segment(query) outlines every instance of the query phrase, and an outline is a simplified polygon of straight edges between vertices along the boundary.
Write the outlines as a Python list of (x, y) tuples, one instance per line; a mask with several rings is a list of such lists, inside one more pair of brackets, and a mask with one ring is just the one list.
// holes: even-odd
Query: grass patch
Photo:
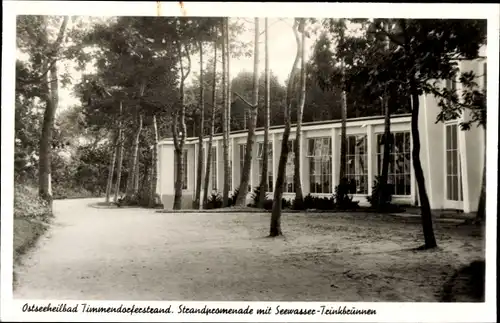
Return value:
[(14, 261), (18, 263), (22, 255), (23, 255), (35, 245), (38, 239), (48, 228), (49, 224), (40, 221), (27, 218), (14, 218), (14, 233), (13, 235), (14, 239), (13, 243), (14, 249)]
[(22, 257), (28, 251), (35, 245), (39, 238), (48, 228), (52, 217), (52, 213), (50, 207), (38, 195), (37, 189), (28, 185), (16, 184), (14, 194), (14, 210), (13, 233), (13, 245), (14, 283), (16, 280), (16, 274), (15, 267), (20, 265)]

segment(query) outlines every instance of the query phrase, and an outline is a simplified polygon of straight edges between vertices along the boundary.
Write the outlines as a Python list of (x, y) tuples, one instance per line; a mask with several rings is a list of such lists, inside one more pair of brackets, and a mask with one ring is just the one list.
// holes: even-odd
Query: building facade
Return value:
[[(420, 158), (426, 182), (426, 188), (432, 209), (455, 209), (470, 212), (476, 212), (480, 192), (485, 150), (485, 135), (483, 129), (475, 126), (466, 131), (461, 131), (459, 123), (471, 117), (466, 111), (459, 119), (436, 123), (436, 118), (440, 110), (437, 99), (431, 95), (423, 95), (420, 100), (419, 128), (421, 145)], [(300, 149), (301, 181), (304, 195), (331, 196), (339, 182), (341, 121), (303, 123)], [(375, 177), (380, 173), (383, 149), (381, 138), (384, 131), (384, 120), (382, 116), (347, 119), (347, 139), (346, 176), (352, 185), (351, 195), (363, 205), (367, 203), (367, 196), (371, 195)], [(391, 131), (394, 136), (394, 147), (392, 152), (388, 180), (392, 191), (394, 203), (418, 205), (418, 195), (412, 160), (411, 115), (391, 116)], [(249, 192), (260, 184), (263, 154), (268, 153), (268, 182), (270, 198), (275, 183), (282, 142), (283, 126), (271, 127), (269, 134), (269, 151), (263, 151), (264, 129), (256, 129), (249, 188)], [(167, 139), (159, 142), (157, 191), (166, 209), (170, 209), (173, 205), (175, 176), (174, 140)], [(198, 138), (187, 138), (184, 149), (183, 208), (190, 208), (195, 193), (198, 152)], [(230, 193), (239, 186), (247, 136), (247, 131), (231, 132), (229, 137), (230, 181)], [(216, 135), (213, 139), (209, 193), (222, 192), (223, 180), (223, 158), (222, 135)], [(480, 87), (486, 86), (486, 58), (482, 58), (472, 61), (459, 62), (461, 71), (474, 71), (478, 77), (476, 81)], [(285, 173), (284, 198), (292, 199), (295, 195), (293, 182), (294, 166), (294, 154), (292, 148), (289, 155)], [(289, 143), (290, 148), (295, 146), (295, 126), (292, 126)], [(203, 160), (206, 161), (208, 138), (203, 139)], [(456, 90), (460, 92), (460, 83), (442, 81), (448, 86), (457, 86)]]

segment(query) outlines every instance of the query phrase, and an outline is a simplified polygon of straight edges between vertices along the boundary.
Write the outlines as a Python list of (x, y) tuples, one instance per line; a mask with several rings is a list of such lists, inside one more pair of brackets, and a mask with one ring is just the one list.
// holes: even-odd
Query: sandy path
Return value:
[(36, 248), (27, 254), (19, 274), (18, 285), (14, 292), (14, 298), (49, 299), (144, 300), (228, 300), (367, 301), (435, 301), (435, 295), (451, 269), (482, 255), (482, 238), (456, 236), (453, 232), (438, 228), (438, 238), (443, 246), (439, 251), (415, 253), (407, 250), (420, 240), (418, 223), (389, 223), (379, 220), (361, 220), (351, 218), (295, 215), (285, 216), (282, 226), (287, 238), (272, 239), (266, 238), (269, 223), (268, 214), (165, 214), (143, 209), (97, 209), (88, 206), (93, 200), (55, 201), (56, 222)]

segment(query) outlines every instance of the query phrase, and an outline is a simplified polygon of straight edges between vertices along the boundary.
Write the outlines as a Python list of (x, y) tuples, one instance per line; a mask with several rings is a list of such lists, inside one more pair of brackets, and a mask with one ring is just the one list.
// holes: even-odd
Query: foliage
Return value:
[(14, 188), (14, 217), (25, 217), (42, 220), (46, 220), (52, 216), (52, 212), (47, 202), (40, 198), (38, 194), (38, 190), (34, 187), (29, 185), (23, 184), (15, 183)]
[(218, 193), (212, 193), (209, 197), (207, 202), (206, 209), (214, 209), (221, 208), (223, 203), (222, 198), (222, 196)]
[(323, 197), (313, 196), (309, 194), (304, 197), (304, 208), (306, 209), (327, 210), (333, 210), (335, 207), (335, 200), (333, 196), (329, 197)]
[(351, 209), (357, 209), (359, 202), (353, 201), (353, 197), (349, 195), (352, 186), (346, 179), (342, 179), (340, 183), (335, 188), (334, 201), (335, 199), (335, 207), (342, 210)]
[(388, 209), (391, 203), (392, 198), (392, 194), (390, 193), (388, 189), (382, 190), (383, 194), (380, 194), (381, 187), (380, 182), (380, 176), (376, 176), (373, 187), (372, 188), (372, 195), (367, 197), (368, 202), (372, 205), (371, 206), (381, 210), (379, 211), (382, 211)]
[(237, 189), (235, 189), (231, 195), (228, 200), (228, 205), (229, 207), (234, 206), (235, 206), (236, 202), (236, 198), (237, 198), (239, 191), (238, 187)]
[(261, 194), (260, 191), (261, 187), (259, 186), (258, 186), (254, 188), (251, 194), (251, 204), (250, 202), (251, 207), (258, 207), (259, 203), (260, 195)]

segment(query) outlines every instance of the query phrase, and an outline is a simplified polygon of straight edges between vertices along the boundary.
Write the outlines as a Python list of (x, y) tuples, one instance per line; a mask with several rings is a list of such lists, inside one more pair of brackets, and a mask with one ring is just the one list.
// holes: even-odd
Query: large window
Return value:
[(460, 161), (460, 153), (458, 147), (458, 126), (455, 124), (446, 125), (446, 168), (447, 200), (458, 201), (463, 201), (462, 190), (461, 172)]
[(294, 178), (295, 152), (294, 154), (295, 144), (295, 139), (292, 139), (288, 141), (288, 149), (289, 151), (286, 166), (285, 173), (284, 192), (293, 193), (295, 193)]
[(368, 171), (367, 167), (368, 163), (367, 146), (367, 135), (351, 135), (347, 137), (346, 166), (346, 177), (349, 182), (350, 186), (349, 192), (352, 194), (368, 194)]
[[(389, 160), (388, 179), (387, 181), (390, 192), (394, 195), (411, 195), (411, 162), (410, 139), (410, 132), (397, 132), (392, 134), (394, 139), (394, 143)], [(377, 134), (377, 166), (378, 174), (380, 175), (382, 171), (384, 145), (383, 138), (383, 134)]]
[[(245, 156), (246, 152), (246, 144), (239, 144), (239, 153), (240, 171), (240, 180), (241, 182), (241, 177), (243, 172)], [(252, 188), (251, 187), (252, 165), (250, 167), (250, 175), (247, 192), (251, 192)]]
[[(273, 157), (272, 142), (268, 142), (267, 157), (268, 155), (267, 163), (268, 167), (267, 172), (267, 178), (268, 192), (272, 192), (273, 190)], [(264, 164), (264, 143), (259, 141), (258, 146), (258, 153), (257, 157), (259, 164), (258, 170), (259, 174), (259, 186), (262, 180), (262, 172)]]
[(217, 147), (211, 147), (211, 174), (212, 190), (216, 191), (217, 189)]
[[(187, 185), (188, 181), (187, 172), (188, 172), (187, 167), (187, 158), (188, 154), (186, 149), (184, 149), (183, 152), (183, 174), (182, 189), (185, 190), (189, 187)], [(177, 167), (178, 161), (177, 154), (174, 154), (174, 163), (175, 167), (174, 174), (174, 184), (177, 180), (177, 175), (178, 177), (177, 171)]]
[(309, 165), (310, 187), (310, 193), (332, 193), (332, 154), (331, 137), (326, 137), (324, 138), (312, 138), (308, 140), (308, 153)]

